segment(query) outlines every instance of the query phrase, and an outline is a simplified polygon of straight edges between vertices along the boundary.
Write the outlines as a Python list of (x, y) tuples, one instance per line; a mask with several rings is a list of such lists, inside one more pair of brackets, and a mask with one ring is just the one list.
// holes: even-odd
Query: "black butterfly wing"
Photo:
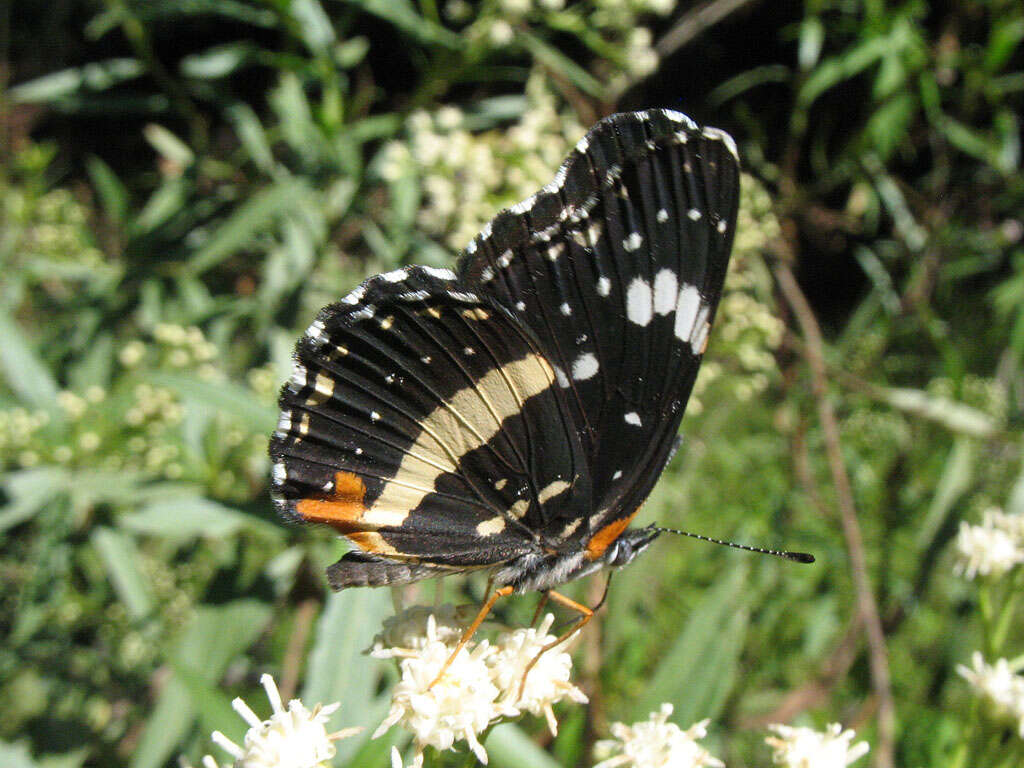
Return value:
[(393, 583), (421, 578), (442, 569), (459, 570), (501, 563), (536, 547), (538, 523), (552, 506), (590, 508), (586, 463), (553, 370), (530, 332), (499, 308), (460, 286), (452, 271), (415, 267), (371, 278), (339, 303), (324, 309), (297, 345), (295, 373), (280, 395), (281, 420), (271, 442), (275, 499), (285, 516), (329, 524), (359, 547), (332, 568), (331, 581), (336, 588), (359, 584)]
[(738, 207), (739, 168), (732, 138), (715, 129), (702, 129), (678, 112), (652, 110), (611, 116), (597, 124), (569, 155), (553, 182), (531, 198), (502, 213), (471, 243), (460, 265), (460, 278), (468, 287), (504, 307), (533, 331), (554, 367), (587, 458), (594, 503), (587, 523), (572, 528), (571, 521), (554, 521), (548, 536), (584, 538), (615, 522), (602, 538), (611, 542), (651, 490), (666, 461), (696, 376), (725, 278)]

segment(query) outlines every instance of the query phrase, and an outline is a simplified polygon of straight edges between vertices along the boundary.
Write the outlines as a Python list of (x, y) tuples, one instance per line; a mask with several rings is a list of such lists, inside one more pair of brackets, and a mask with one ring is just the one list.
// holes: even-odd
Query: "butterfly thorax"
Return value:
[(532, 552), (522, 555), (500, 567), (494, 574), (495, 584), (512, 586), (517, 593), (548, 590), (608, 567), (617, 568), (627, 565), (650, 544), (661, 532), (651, 527), (625, 531), (595, 556), (595, 549), (586, 542), (577, 541), (552, 552)]

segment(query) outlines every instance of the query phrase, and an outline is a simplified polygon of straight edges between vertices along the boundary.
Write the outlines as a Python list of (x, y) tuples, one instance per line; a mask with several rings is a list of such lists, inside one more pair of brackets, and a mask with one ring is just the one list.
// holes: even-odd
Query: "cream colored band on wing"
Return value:
[(455, 393), (420, 422), (421, 432), (403, 459), (392, 480), (386, 482), (380, 495), (358, 520), (366, 528), (401, 526), (411, 510), (418, 506), (426, 495), (433, 492), (436, 480), (443, 474), (457, 472), (461, 457), (485, 444), (498, 434), (504, 420), (520, 413), (521, 403), (551, 387), (554, 381), (553, 369), (541, 356), (532, 354), (490, 371), (474, 384)]

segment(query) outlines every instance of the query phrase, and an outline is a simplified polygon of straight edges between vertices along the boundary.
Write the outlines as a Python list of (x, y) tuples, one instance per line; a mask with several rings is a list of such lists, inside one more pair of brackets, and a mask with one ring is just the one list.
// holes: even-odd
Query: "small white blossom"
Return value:
[[(234, 768), (325, 768), (336, 751), (333, 742), (358, 733), (362, 728), (351, 728), (329, 735), (325, 727), (329, 716), (340, 706), (337, 702), (326, 706), (316, 705), (311, 712), (297, 699), (292, 699), (285, 710), (276, 683), (269, 674), (265, 674), (260, 678), (272, 708), (270, 719), (261, 720), (241, 698), (236, 698), (232, 703), (233, 708), (250, 726), (240, 746), (218, 731), (213, 732), (211, 739), (234, 758)], [(214, 768), (217, 764), (211, 755), (203, 759), (204, 768)]]
[(488, 31), (490, 42), (496, 46), (501, 46), (506, 45), (512, 41), (514, 37), (514, 31), (511, 25), (507, 22), (503, 20), (496, 20), (491, 25)]
[(840, 724), (832, 723), (827, 726), (824, 732), (805, 727), (794, 727), (781, 724), (770, 725), (769, 729), (775, 732), (778, 737), (767, 737), (764, 741), (774, 748), (773, 763), (788, 768), (844, 768), (859, 759), (869, 751), (869, 744), (863, 741), (851, 746), (851, 742), (855, 737), (855, 732), (850, 729), (844, 730)]
[[(555, 618), (549, 612), (537, 628), (522, 628), (504, 634), (495, 641), (498, 651), (490, 660), (495, 682), (504, 692), (503, 700), (518, 709), (536, 715), (544, 715), (552, 735), (557, 735), (557, 725), (552, 708), (553, 704), (567, 698), (578, 703), (587, 703), (588, 699), (584, 693), (570, 682), (572, 660), (569, 653), (556, 649), (542, 652), (543, 648), (558, 639), (548, 632)], [(527, 666), (536, 659), (535, 663), (527, 676)], [(522, 697), (518, 694), (522, 686)]]
[(997, 715), (1015, 721), (1020, 737), (1024, 739), (1024, 676), (1014, 673), (1006, 659), (1000, 658), (992, 665), (986, 664), (981, 653), (976, 651), (972, 655), (972, 667), (957, 665), (957, 672), (968, 681), (978, 694), (988, 700)]
[(723, 767), (724, 763), (712, 756), (697, 741), (706, 737), (709, 720), (699, 721), (685, 731), (667, 720), (674, 710), (670, 703), (663, 703), (659, 712), (651, 714), (648, 720), (635, 723), (631, 726), (615, 722), (611, 728), (614, 739), (597, 742), (598, 751), (612, 755), (598, 764), (593, 768), (617, 768), (624, 765), (633, 768), (702, 768), (706, 766)]
[(977, 575), (998, 577), (1024, 562), (1024, 519), (1019, 515), (1008, 515), (997, 509), (989, 509), (984, 513), (981, 525), (971, 525), (962, 521), (955, 543), (957, 559), (955, 570), (973, 580)]
[(454, 648), (454, 642), (445, 642), (433, 615), (428, 615), (425, 635), (407, 648), (393, 648), (374, 650), (373, 656), (400, 658), (401, 679), (393, 691), (390, 711), (373, 736), (378, 737), (399, 722), (413, 733), (415, 740), (414, 766), (422, 766), (423, 748), (432, 746), (440, 750), (450, 750), (457, 740), (465, 740), (479, 761), (487, 764), (487, 754), (477, 737), (498, 717), (518, 714), (515, 710), (499, 703), (500, 691), (492, 680), (487, 660), (495, 651), (486, 641), (462, 649), (441, 676), (437, 679)]

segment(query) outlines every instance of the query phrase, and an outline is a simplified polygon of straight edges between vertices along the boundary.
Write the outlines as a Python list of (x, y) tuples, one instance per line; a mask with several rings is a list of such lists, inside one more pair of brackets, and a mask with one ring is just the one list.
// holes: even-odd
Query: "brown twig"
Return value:
[(660, 38), (654, 47), (660, 58), (665, 58), (686, 45), (710, 27), (718, 23), (728, 16), (756, 0), (713, 0), (690, 10), (678, 19), (665, 35)]
[(775, 265), (774, 272), (782, 294), (793, 311), (806, 342), (804, 353), (811, 375), (812, 392), (817, 404), (825, 446), (831, 472), (857, 600), (857, 610), (867, 638), (871, 676), (877, 705), (878, 719), (878, 744), (875, 753), (875, 765), (881, 768), (892, 768), (894, 743), (895, 711), (892, 695), (886, 643), (878, 609), (868, 575), (863, 540), (857, 516), (850, 479), (843, 459), (839, 427), (827, 390), (826, 366), (823, 353), (824, 343), (819, 325), (787, 262), (780, 259)]

